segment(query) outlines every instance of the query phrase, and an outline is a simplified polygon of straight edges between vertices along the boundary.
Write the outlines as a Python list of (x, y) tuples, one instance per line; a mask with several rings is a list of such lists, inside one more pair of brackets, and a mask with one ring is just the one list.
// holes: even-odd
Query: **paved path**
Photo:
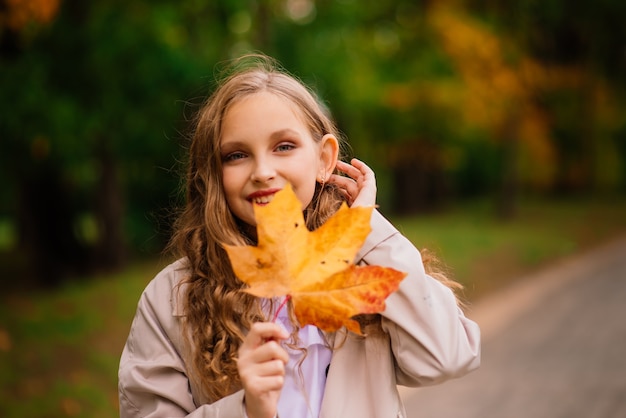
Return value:
[(483, 336), (481, 368), (465, 377), (432, 387), (402, 391), (410, 418), (626, 418), (626, 237), (582, 256), (564, 262), (537, 275), (519, 281), (514, 286), (479, 302), (467, 314), (481, 325)]

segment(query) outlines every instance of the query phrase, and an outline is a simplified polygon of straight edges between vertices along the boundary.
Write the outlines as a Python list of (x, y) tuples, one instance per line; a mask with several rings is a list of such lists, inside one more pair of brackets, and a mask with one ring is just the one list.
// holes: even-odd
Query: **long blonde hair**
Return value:
[[(178, 255), (186, 258), (185, 301), (185, 316), (183, 325), (192, 360), (190, 367), (191, 377), (198, 383), (207, 399), (213, 402), (241, 388), (235, 360), (238, 348), (244, 337), (244, 332), (255, 322), (267, 320), (257, 299), (241, 291), (243, 284), (234, 275), (222, 244), (240, 245), (252, 243), (253, 239), (246, 232), (246, 226), (236, 219), (226, 203), (222, 183), (222, 164), (220, 156), (220, 142), (223, 119), (229, 109), (243, 98), (261, 91), (270, 92), (290, 101), (306, 123), (315, 141), (320, 141), (323, 136), (329, 133), (341, 138), (332, 120), (311, 90), (276, 65), (275, 61), (263, 56), (249, 56), (235, 62), (230, 72), (221, 82), (196, 115), (193, 125), (186, 178), (186, 203), (176, 223), (170, 246)], [(337, 210), (342, 201), (342, 196), (334, 186), (317, 184), (313, 200), (304, 211), (308, 229), (315, 229)]]

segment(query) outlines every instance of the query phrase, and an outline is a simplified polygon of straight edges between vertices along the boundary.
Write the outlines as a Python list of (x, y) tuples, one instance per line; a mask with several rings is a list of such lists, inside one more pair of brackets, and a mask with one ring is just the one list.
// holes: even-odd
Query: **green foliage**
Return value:
[[(623, 145), (626, 100), (622, 51), (626, 35), (621, 19), (624, 9), (622, 2), (612, 0), (574, 5), (560, 0), (503, 3), (487, 0), (461, 2), (273, 0), (267, 1), (220, 0), (84, 1), (63, 1), (52, 21), (35, 21), (18, 31), (0, 26), (0, 90), (0, 135), (4, 152), (0, 154), (0, 214), (18, 235), (17, 242), (30, 258), (39, 257), (32, 247), (45, 240), (23, 233), (55, 222), (60, 225), (54, 234), (69, 237), (66, 253), (54, 255), (68, 263), (82, 257), (95, 264), (112, 266), (125, 257), (114, 250), (147, 253), (159, 251), (167, 237), (171, 208), (178, 203), (178, 176), (190, 115), (210, 91), (217, 64), (245, 52), (259, 51), (274, 55), (287, 69), (318, 90), (352, 145), (354, 153), (374, 167), (380, 184), (379, 203), (400, 212), (438, 208), (450, 200), (500, 193), (512, 199), (525, 190), (543, 194), (622, 193), (626, 188), (626, 158)], [(45, 192), (58, 197), (47, 212), (66, 211), (66, 219), (46, 217), (46, 210), (28, 210), (51, 201)], [(88, 256), (70, 255), (80, 245)]]

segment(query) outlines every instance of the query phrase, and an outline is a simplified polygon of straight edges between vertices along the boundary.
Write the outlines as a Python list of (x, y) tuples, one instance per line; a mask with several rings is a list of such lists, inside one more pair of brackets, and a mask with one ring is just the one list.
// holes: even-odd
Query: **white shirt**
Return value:
[[(327, 371), (333, 352), (325, 345), (325, 341), (320, 330), (316, 326), (308, 325), (299, 330), (298, 335), (301, 347), (307, 348), (307, 354), (300, 366), (298, 365), (304, 352), (284, 346), (290, 356), (286, 369), (285, 381), (278, 404), (278, 416), (298, 418), (318, 418), (325, 389)], [(282, 325), (289, 333), (293, 329), (288, 317), (287, 308), (283, 308), (279, 313), (276, 322)]]

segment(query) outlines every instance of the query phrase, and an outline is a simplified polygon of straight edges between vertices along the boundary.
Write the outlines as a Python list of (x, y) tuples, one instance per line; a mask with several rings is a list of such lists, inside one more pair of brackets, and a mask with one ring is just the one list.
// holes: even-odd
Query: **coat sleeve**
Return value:
[(243, 391), (237, 392), (211, 404), (196, 406), (191, 389), (191, 385), (180, 351), (180, 317), (173, 314), (172, 299), (172, 277), (175, 273), (170, 269), (166, 269), (149, 284), (140, 298), (130, 332), (121, 356), (118, 379), (118, 388), (120, 407), (120, 418), (141, 417), (244, 418)]
[(408, 273), (406, 277), (401, 283), (399, 289), (387, 298), (385, 310), (382, 314), (382, 328), (389, 336), (395, 363), (397, 383), (406, 386), (422, 386), (436, 384), (455, 377), (459, 377), (477, 368), (480, 363), (480, 331), (477, 324), (464, 316), (452, 291), (440, 282), (425, 273), (420, 253), (415, 246), (378, 212), (374, 211), (371, 218), (372, 230), (357, 257), (365, 264), (389, 267)]

